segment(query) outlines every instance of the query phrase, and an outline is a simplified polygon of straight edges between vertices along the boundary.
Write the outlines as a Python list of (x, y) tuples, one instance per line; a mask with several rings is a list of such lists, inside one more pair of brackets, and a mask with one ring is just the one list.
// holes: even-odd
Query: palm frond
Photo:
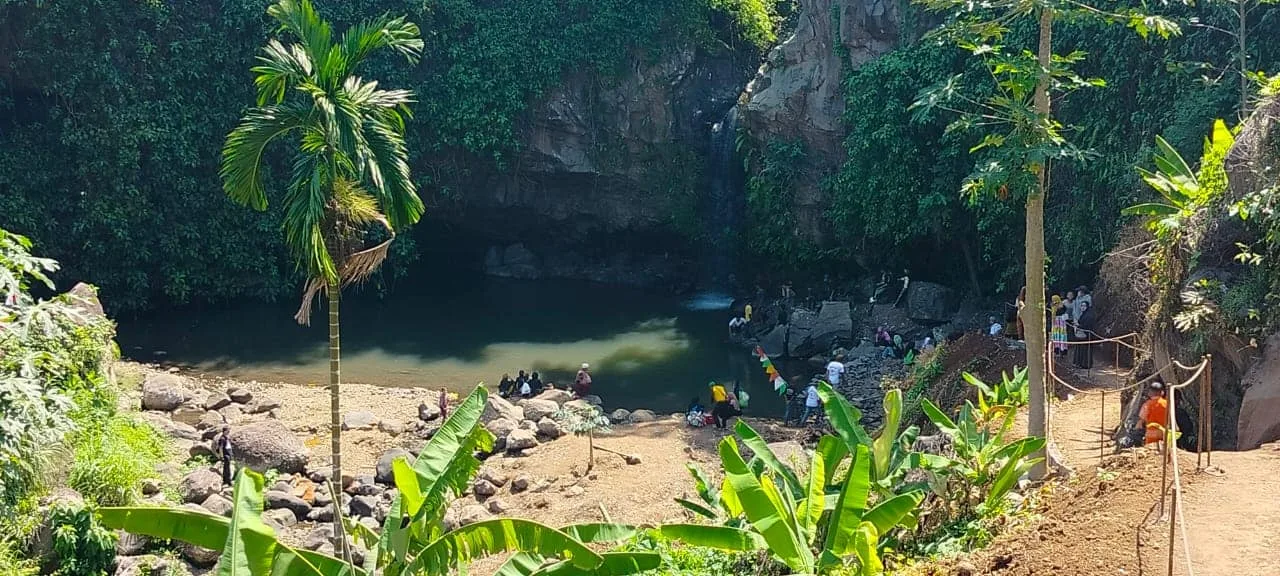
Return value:
[(356, 67), (371, 53), (383, 47), (389, 47), (405, 57), (411, 62), (416, 63), (420, 58), (424, 45), (418, 26), (402, 17), (391, 17), (388, 13), (365, 21), (348, 28), (344, 34), (341, 42), (352, 69)]
[(262, 106), (269, 102), (280, 103), (284, 98), (287, 90), (290, 86), (300, 84), (312, 74), (312, 64), (310, 58), (303, 47), (297, 44), (286, 46), (277, 40), (271, 39), (263, 50), (263, 55), (258, 57), (259, 65), (250, 69), (255, 75), (254, 82), (257, 87), (257, 105)]
[(224, 190), (234, 202), (260, 210), (266, 210), (267, 201), (261, 182), (261, 161), (265, 148), (272, 140), (293, 130), (305, 127), (311, 120), (307, 110), (287, 103), (250, 109), (240, 123), (228, 136), (223, 146), (220, 173)]
[(281, 29), (288, 31), (297, 36), (317, 71), (324, 68), (332, 49), (332, 32), (329, 24), (319, 16), (310, 0), (280, 0), (267, 8), (267, 13), (281, 23)]
[(389, 219), (392, 228), (397, 229), (416, 223), (426, 210), (417, 193), (411, 175), (407, 150), (402, 132), (387, 122), (384, 116), (376, 115), (366, 122), (364, 133), (372, 161), (365, 162), (362, 173)]

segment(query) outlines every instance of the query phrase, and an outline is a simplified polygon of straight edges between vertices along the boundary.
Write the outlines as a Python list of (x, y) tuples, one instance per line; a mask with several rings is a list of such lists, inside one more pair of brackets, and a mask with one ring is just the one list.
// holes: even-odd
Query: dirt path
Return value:
[(1216, 452), (1213, 456), (1213, 466), (1221, 470), (1201, 473), (1183, 468), (1185, 518), (1195, 576), (1274, 576), (1280, 569), (1280, 484), (1280, 445), (1269, 445), (1249, 452)]
[(1102, 460), (1116, 450), (1110, 433), (1119, 422), (1122, 409), (1119, 393), (1102, 393), (1102, 391), (1122, 388), (1124, 380), (1121, 372), (1111, 367), (1097, 368), (1089, 372), (1057, 367), (1058, 371), (1072, 370), (1075, 374), (1074, 382), (1086, 381), (1092, 384), (1088, 387), (1080, 387), (1085, 393), (1069, 391), (1067, 399), (1057, 401), (1052, 405), (1050, 413), (1050, 432), (1059, 451), (1067, 459), (1067, 463), (1078, 473), (1092, 473)]

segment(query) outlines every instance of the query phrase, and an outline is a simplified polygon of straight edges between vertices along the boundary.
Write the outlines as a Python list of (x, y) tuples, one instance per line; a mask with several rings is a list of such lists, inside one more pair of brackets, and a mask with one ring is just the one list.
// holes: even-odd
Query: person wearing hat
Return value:
[(590, 394), (590, 390), (592, 382), (591, 376), (589, 372), (590, 366), (588, 363), (582, 363), (580, 369), (576, 375), (573, 386), (573, 394), (579, 398), (582, 398)]
[(1148, 398), (1141, 407), (1139, 417), (1145, 431), (1145, 445), (1156, 444), (1158, 449), (1162, 449), (1166, 434), (1166, 429), (1168, 425), (1168, 402), (1164, 392), (1164, 384), (1158, 380), (1150, 384), (1148, 391)]
[(729, 400), (729, 396), (724, 386), (712, 380), (709, 384), (713, 407), (712, 414), (715, 422), (715, 426), (720, 429), (726, 429), (730, 417), (731, 419), (733, 412)]

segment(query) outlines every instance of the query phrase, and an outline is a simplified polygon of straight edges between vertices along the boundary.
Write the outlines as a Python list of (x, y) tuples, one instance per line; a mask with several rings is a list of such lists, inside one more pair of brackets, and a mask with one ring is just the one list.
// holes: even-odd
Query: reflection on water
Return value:
[[(412, 279), (384, 299), (354, 291), (344, 301), (342, 320), (343, 381), (393, 386), (444, 386), (461, 391), (481, 381), (494, 386), (504, 372), (514, 375), (520, 369), (541, 371), (544, 380), (566, 384), (582, 362), (591, 363), (597, 393), (604, 396), (607, 406), (678, 411), (696, 394), (705, 400), (708, 380), (741, 380), (753, 397), (752, 414), (777, 415), (782, 410), (751, 354), (727, 343), (727, 299), (722, 307), (703, 307), (626, 288), (562, 281), (515, 281), (452, 273)], [(298, 327), (292, 320), (295, 301), (216, 309), (171, 311), (145, 318), (119, 321), (122, 352), (132, 359), (180, 364), (201, 372), (245, 380), (327, 383), (327, 328), (318, 314), (312, 327)]]

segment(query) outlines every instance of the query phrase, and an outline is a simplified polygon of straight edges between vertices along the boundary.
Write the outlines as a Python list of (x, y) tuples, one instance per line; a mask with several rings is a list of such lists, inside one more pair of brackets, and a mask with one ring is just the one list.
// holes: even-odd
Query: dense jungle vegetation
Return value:
[[(277, 225), (279, 214), (252, 214), (231, 205), (219, 191), (217, 161), (222, 139), (254, 96), (247, 72), (270, 29), (263, 0), (231, 0), (213, 3), (179, 0), (55, 2), (8, 0), (0, 3), (0, 150), (0, 225), (28, 236), (67, 266), (69, 276), (90, 280), (104, 290), (106, 304), (116, 310), (243, 296), (268, 299), (297, 285)], [(535, 0), (501, 4), (472, 0), (429, 2), (361, 0), (322, 6), (339, 29), (363, 17), (388, 11), (404, 14), (428, 33), (421, 65), (409, 72), (386, 57), (363, 70), (367, 76), (414, 91), (418, 99), (407, 140), (426, 200), (447, 198), (470, 171), (502, 167), (516, 147), (518, 117), (531, 101), (571, 72), (588, 71), (606, 82), (624, 72), (632, 54), (652, 60), (673, 49), (728, 50), (733, 46), (764, 47), (775, 41), (771, 7), (759, 0), (662, 0), (640, 3), (623, 0)], [(400, 242), (401, 255), (413, 252), (412, 242)], [(282, 175), (287, 169), (278, 157), (271, 161)]]
[[(1022, 198), (980, 199), (972, 205), (959, 194), (961, 181), (975, 166), (969, 151), (980, 135), (946, 130), (955, 116), (937, 115), (918, 122), (909, 108), (921, 90), (961, 72), (981, 72), (979, 61), (948, 42), (904, 40), (904, 46), (844, 76), (846, 156), (836, 173), (824, 176), (831, 203), (826, 213), (836, 245), (824, 249), (793, 240), (771, 222), (779, 219), (778, 198), (795, 175), (760, 169), (748, 184), (751, 214), (759, 216), (750, 227), (755, 254), (777, 262), (847, 261), (859, 254), (872, 269), (910, 267), (914, 272), (991, 293), (1012, 293), (1021, 285), (1023, 235)], [(1151, 155), (1155, 135), (1162, 134), (1178, 149), (1193, 157), (1216, 117), (1239, 120), (1240, 86), (1234, 31), (1237, 18), (1231, 3), (1210, 2), (1193, 5), (1169, 4), (1158, 10), (1181, 24), (1183, 35), (1170, 39), (1144, 38), (1124, 26), (1085, 19), (1061, 21), (1055, 28), (1055, 54), (1085, 51), (1085, 59), (1074, 68), (1080, 76), (1105, 79), (1106, 87), (1083, 90), (1053, 104), (1057, 119), (1073, 129), (1066, 135), (1077, 145), (1097, 154), (1085, 164), (1054, 164), (1046, 210), (1046, 245), (1050, 258), (1050, 281), (1089, 282), (1102, 255), (1115, 244), (1116, 234), (1127, 221), (1119, 211), (1151, 195), (1133, 168)], [(1280, 11), (1264, 5), (1251, 13), (1246, 39), (1249, 70), (1273, 72), (1280, 66), (1280, 46), (1270, 40), (1280, 34)], [(776, 166), (807, 153), (795, 143), (775, 142), (760, 152), (760, 167)], [(1005, 38), (1008, 46), (1033, 47), (1034, 29), (1019, 25)], [(909, 37), (919, 33), (916, 12), (903, 27)], [(1250, 100), (1256, 98), (1257, 85), (1250, 79)], [(1108, 2), (1099, 6), (1113, 9), (1122, 3)], [(969, 91), (981, 94), (982, 86), (968, 86)], [(939, 250), (953, 257), (939, 262)]]
[[(181, 0), (53, 2), (5, 0), (0, 7), (0, 224), (28, 236), (67, 267), (67, 276), (101, 285), (108, 307), (120, 311), (237, 297), (272, 298), (295, 288), (297, 276), (276, 226), (280, 215), (238, 211), (217, 190), (218, 145), (252, 95), (245, 71), (270, 28), (260, 0), (232, 0), (211, 4)], [(404, 13), (428, 32), (421, 65), (409, 70), (379, 60), (366, 74), (418, 94), (407, 141), (428, 208), (466, 196), (458, 185), (477, 172), (508, 169), (518, 143), (520, 117), (533, 100), (571, 74), (589, 70), (605, 85), (624, 72), (633, 54), (653, 60), (672, 50), (764, 49), (778, 41), (779, 25), (796, 5), (759, 0), (535, 1), (501, 4), (469, 0), (422, 2), (361, 0), (323, 6), (338, 26), (386, 10)], [(829, 269), (911, 267), (917, 274), (988, 293), (1015, 291), (1021, 271), (1022, 222), (1017, 200), (984, 199), (971, 207), (956, 191), (971, 167), (975, 135), (947, 131), (948, 117), (915, 121), (907, 108), (921, 90), (976, 63), (951, 44), (913, 41), (924, 27), (915, 7), (904, 7), (903, 47), (844, 76), (846, 156), (832, 174), (824, 174), (830, 245), (803, 242), (787, 212), (794, 161), (808, 152), (791, 142), (771, 142), (759, 149), (748, 184), (750, 256), (781, 266), (821, 262)], [(1079, 73), (1105, 79), (1108, 86), (1075, 94), (1054, 106), (1074, 142), (1099, 154), (1085, 165), (1055, 165), (1045, 219), (1052, 280), (1086, 281), (1122, 223), (1120, 209), (1148, 196), (1132, 167), (1149, 154), (1154, 135), (1163, 133), (1180, 151), (1193, 152), (1213, 118), (1238, 118), (1239, 88), (1231, 3), (1208, 2), (1161, 8), (1182, 24), (1184, 35), (1170, 40), (1144, 39), (1122, 26), (1066, 21), (1057, 26), (1057, 52), (1086, 51)], [(1280, 60), (1280, 17), (1269, 7), (1253, 11), (1246, 40), (1249, 70), (1275, 71)], [(397, 244), (386, 274), (400, 273), (418, 250), (410, 234)], [(1014, 29), (1008, 44), (1025, 46), (1031, 30)], [(931, 258), (939, 249), (958, 258)], [(268, 161), (283, 173), (279, 157)]]

